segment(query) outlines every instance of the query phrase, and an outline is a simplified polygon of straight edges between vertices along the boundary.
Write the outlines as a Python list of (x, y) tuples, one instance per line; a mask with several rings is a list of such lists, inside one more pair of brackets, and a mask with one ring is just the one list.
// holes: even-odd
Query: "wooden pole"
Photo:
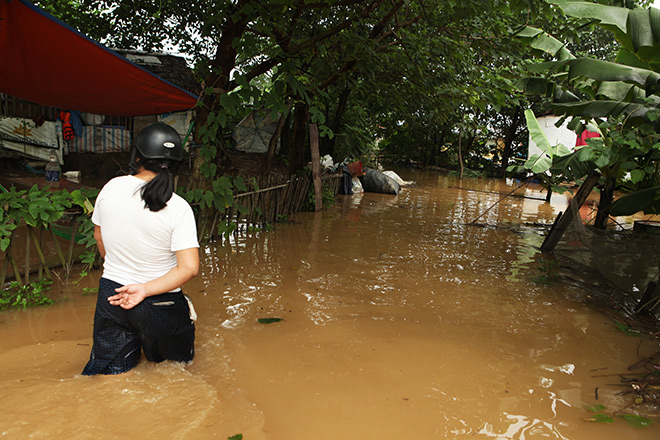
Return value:
[(551, 252), (555, 247), (563, 235), (570, 224), (573, 218), (580, 208), (584, 203), (601, 176), (597, 170), (592, 170), (578, 190), (575, 196), (570, 202), (568, 207), (555, 223), (554, 227), (549, 232), (540, 248), (542, 252)]
[(318, 128), (316, 124), (310, 124), (309, 126), (312, 167), (312, 174), (315, 196), (315, 211), (319, 211), (323, 209), (322, 198), (322, 191), (321, 170), (319, 146), (319, 141)]
[(523, 186), (528, 184), (530, 179), (528, 179), (523, 182), (517, 187), (501, 197), (498, 201), (493, 204), (478, 216), (471, 222), (468, 224), (475, 224), (477, 220), (484, 216), (484, 215), (490, 211), (490, 210)]

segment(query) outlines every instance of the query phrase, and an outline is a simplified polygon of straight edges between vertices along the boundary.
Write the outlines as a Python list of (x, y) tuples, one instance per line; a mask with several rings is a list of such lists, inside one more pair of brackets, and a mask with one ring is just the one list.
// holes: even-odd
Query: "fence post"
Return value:
[(316, 124), (310, 124), (309, 126), (312, 169), (312, 177), (314, 186), (315, 198), (315, 211), (319, 211), (323, 208), (322, 199), (322, 188), (321, 175), (320, 162), (319, 141), (318, 128)]

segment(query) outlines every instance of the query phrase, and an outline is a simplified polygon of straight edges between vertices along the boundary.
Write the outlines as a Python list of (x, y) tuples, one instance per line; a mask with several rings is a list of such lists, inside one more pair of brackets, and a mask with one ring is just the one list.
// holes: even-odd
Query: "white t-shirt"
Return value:
[(106, 253), (104, 264), (103, 277), (121, 284), (144, 283), (160, 277), (177, 265), (175, 251), (199, 247), (194, 216), (190, 205), (180, 196), (173, 194), (166, 207), (155, 213), (146, 208), (141, 196), (140, 189), (146, 182), (134, 176), (122, 176), (110, 180), (98, 194), (92, 217), (93, 223), (101, 228), (101, 234)]

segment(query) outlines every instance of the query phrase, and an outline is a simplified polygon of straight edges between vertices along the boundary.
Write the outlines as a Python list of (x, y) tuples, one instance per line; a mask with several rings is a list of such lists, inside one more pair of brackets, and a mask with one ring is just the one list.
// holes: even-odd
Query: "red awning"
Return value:
[(159, 114), (190, 109), (196, 105), (197, 97), (138, 66), (89, 38), (25, 0), (0, 0), (0, 92), (45, 106), (113, 116), (131, 116)]

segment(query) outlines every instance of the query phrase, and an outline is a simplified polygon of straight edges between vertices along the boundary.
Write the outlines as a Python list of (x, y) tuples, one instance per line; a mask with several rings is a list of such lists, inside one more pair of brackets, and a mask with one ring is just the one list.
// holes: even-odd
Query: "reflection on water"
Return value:
[[(545, 286), (532, 280), (540, 275), (538, 247), (544, 238), (535, 224), (552, 222), (567, 200), (555, 195), (550, 206), (538, 190), (522, 187), (520, 196), (492, 206), (519, 183), (471, 179), (457, 180), (431, 173), (401, 174), (404, 179), (418, 182), (395, 196), (369, 193), (341, 198), (325, 212), (298, 214), (292, 223), (276, 225), (274, 231), (237, 239), (228, 245), (211, 245), (202, 250), (202, 274), (186, 288), (198, 311), (196, 358), (191, 365), (141, 363), (134, 371), (119, 376), (87, 378), (78, 375), (90, 352), (94, 298), (79, 295), (82, 286), (68, 286), (55, 307), (0, 314), (0, 388), (0, 438), (141, 438), (222, 439), (241, 432), (246, 439), (488, 439), (657, 439), (660, 428), (635, 429), (620, 420), (610, 425), (588, 423), (586, 405), (604, 404), (609, 412), (624, 409), (630, 402), (619, 394), (612, 378), (595, 376), (623, 372), (640, 357), (658, 348), (614, 330), (613, 322), (579, 302), (589, 292), (573, 283)], [(259, 324), (258, 318), (282, 318), (275, 324)], [(475, 226), (469, 224), (488, 209)]]

